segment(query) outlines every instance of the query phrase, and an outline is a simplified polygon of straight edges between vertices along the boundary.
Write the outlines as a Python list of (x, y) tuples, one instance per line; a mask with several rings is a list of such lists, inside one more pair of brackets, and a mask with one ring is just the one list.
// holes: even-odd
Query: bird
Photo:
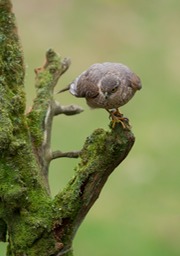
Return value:
[(124, 117), (122, 113), (119, 111), (119, 107), (124, 105), (133, 97), (137, 90), (141, 90), (142, 86), (140, 78), (127, 66), (120, 63), (105, 62), (103, 63), (96, 63), (90, 66), (87, 70), (83, 72), (74, 80), (66, 87), (58, 92), (59, 93), (69, 90), (71, 94), (76, 97), (85, 98), (88, 106), (93, 109), (100, 108), (105, 109), (109, 114), (112, 120), (112, 127), (115, 127), (116, 123), (121, 123), (124, 129), (129, 128), (128, 119)]

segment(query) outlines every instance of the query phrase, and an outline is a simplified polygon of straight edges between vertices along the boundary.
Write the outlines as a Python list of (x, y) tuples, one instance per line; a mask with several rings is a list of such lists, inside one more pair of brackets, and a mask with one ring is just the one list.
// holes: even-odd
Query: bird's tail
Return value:
[(57, 92), (57, 94), (67, 91), (70, 89), (70, 84), (68, 85), (64, 88)]

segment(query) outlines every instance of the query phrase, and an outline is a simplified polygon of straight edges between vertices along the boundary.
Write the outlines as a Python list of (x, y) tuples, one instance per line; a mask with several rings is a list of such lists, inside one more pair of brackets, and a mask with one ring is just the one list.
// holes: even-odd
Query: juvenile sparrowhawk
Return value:
[(70, 91), (70, 93), (77, 97), (84, 97), (88, 105), (92, 108), (104, 108), (109, 112), (113, 122), (113, 127), (116, 122), (121, 122), (124, 128), (126, 127), (124, 120), (125, 119), (118, 109), (120, 107), (127, 103), (134, 95), (136, 91), (141, 89), (141, 81), (139, 77), (134, 73), (128, 67), (124, 65), (119, 63), (114, 63), (106, 62), (104, 63), (98, 63), (94, 64), (81, 74), (71, 83), (64, 89), (58, 92), (62, 92), (68, 90)]

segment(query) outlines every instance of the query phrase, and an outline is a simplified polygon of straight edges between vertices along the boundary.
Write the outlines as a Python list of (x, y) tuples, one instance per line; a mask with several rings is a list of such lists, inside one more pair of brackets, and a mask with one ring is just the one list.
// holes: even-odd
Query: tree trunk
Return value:
[[(22, 51), (18, 36), (10, 0), (0, 0), (0, 242), (8, 241), (7, 256), (32, 256), (39, 255), (44, 256), (73, 255), (72, 246), (73, 239), (79, 226), (99, 195), (108, 177), (112, 172), (124, 159), (128, 154), (134, 142), (134, 137), (131, 131), (123, 129), (120, 123), (108, 131), (97, 129), (85, 141), (83, 149), (79, 151), (65, 153), (51, 150), (51, 134), (53, 117), (60, 114), (71, 115), (80, 113), (82, 109), (75, 105), (62, 106), (54, 100), (53, 95), (54, 88), (59, 78), (69, 68), (70, 60), (59, 57), (52, 49), (47, 51), (45, 65), (35, 70), (36, 76), (35, 84), (37, 92), (33, 105), (29, 113), (25, 115), (25, 108), (24, 75), (25, 71)], [(48, 179), (49, 165), (52, 160), (59, 157), (79, 157), (80, 161), (75, 170), (75, 174), (62, 191), (52, 198), (50, 194)]]

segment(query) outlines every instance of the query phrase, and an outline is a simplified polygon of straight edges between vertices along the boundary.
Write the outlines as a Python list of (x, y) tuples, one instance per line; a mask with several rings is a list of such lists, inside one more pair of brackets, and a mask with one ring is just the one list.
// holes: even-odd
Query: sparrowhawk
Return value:
[(126, 128), (125, 119), (118, 109), (120, 107), (127, 103), (134, 95), (136, 91), (141, 89), (141, 81), (139, 77), (126, 66), (122, 64), (118, 63), (104, 62), (106, 63), (98, 63), (94, 64), (81, 74), (71, 83), (65, 88), (58, 92), (69, 90), (71, 94), (77, 97), (81, 97), (85, 98), (88, 105), (92, 108), (104, 108), (109, 112), (113, 122), (113, 127), (116, 122), (121, 122), (124, 128)]

